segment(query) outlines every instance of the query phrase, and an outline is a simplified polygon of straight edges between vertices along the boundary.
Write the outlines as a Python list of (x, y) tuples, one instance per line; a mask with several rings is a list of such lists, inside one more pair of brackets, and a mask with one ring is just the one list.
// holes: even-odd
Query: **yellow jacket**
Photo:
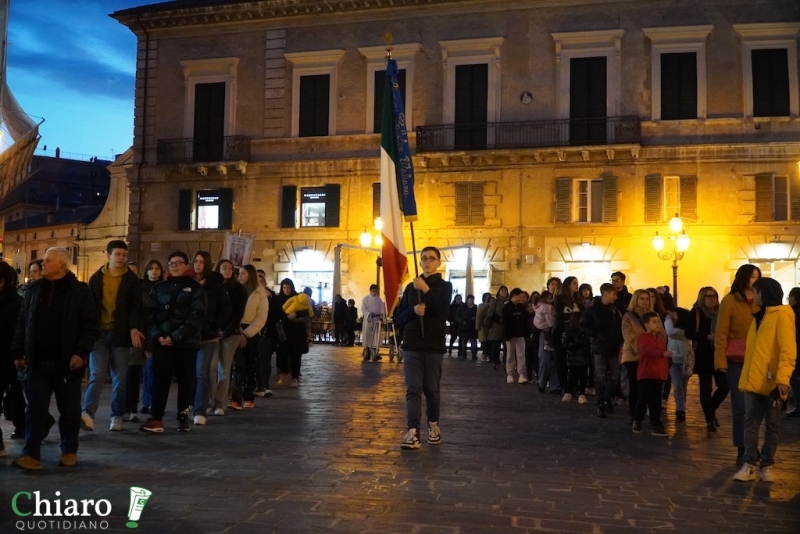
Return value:
[(753, 323), (753, 314), (760, 310), (754, 303), (749, 303), (738, 293), (730, 293), (725, 296), (720, 304), (716, 328), (714, 333), (715, 355), (715, 369), (728, 369), (726, 351), (729, 339), (736, 339), (743, 340), (747, 339), (749, 329)]
[(795, 313), (789, 305), (767, 307), (760, 327), (756, 330), (756, 321), (752, 322), (747, 338), (744, 365), (738, 386), (740, 390), (767, 396), (780, 384), (788, 386), (790, 377), (794, 370), (797, 354), (797, 347), (795, 335)]
[(314, 317), (314, 311), (311, 305), (310, 297), (304, 293), (299, 293), (299, 294), (289, 299), (284, 303), (283, 310), (287, 315), (301, 311), (308, 311), (310, 319)]

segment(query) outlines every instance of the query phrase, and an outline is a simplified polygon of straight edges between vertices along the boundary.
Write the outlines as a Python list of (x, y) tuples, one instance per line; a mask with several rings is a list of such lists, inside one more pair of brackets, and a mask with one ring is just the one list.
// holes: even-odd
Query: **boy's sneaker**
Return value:
[(580, 395), (578, 398), (578, 403), (581, 404), (587, 404), (588, 402), (588, 401), (585, 395)]
[(643, 423), (634, 421), (632, 424), (632, 429), (633, 433), (640, 434), (642, 431), (642, 424)]
[(196, 425), (206, 425), (207, 420), (205, 416), (201, 415), (195, 415), (193, 418), (193, 424)]
[(23, 456), (13, 461), (13, 466), (28, 470), (41, 470), (42, 466), (40, 461), (28, 455)]
[(110, 432), (111, 431), (122, 431), (123, 417), (119, 416), (112, 416), (111, 419), (109, 427)]
[(254, 401), (244, 401), (243, 407), (247, 409), (250, 409), (254, 408)]
[(758, 468), (755, 466), (748, 463), (743, 463), (741, 469), (733, 476), (734, 480), (741, 481), (751, 481), (757, 479)]
[(291, 379), (290, 387), (293, 388), (298, 388), (299, 386), (299, 380), (298, 378), (295, 378)]
[(590, 395), (594, 396), (595, 394), (595, 388), (591, 387), (587, 387), (589, 388), (586, 388), (586, 395)]
[(761, 468), (761, 481), (769, 483), (775, 482), (775, 480), (772, 466), (768, 466)]
[(510, 384), (514, 384), (515, 382), (513, 375), (507, 375), (507, 383)]
[(182, 412), (179, 417), (178, 432), (188, 432), (190, 431), (188, 414)]
[(254, 395), (260, 397), (264, 397), (266, 393), (267, 390), (264, 388), (259, 388), (254, 391)]
[(230, 401), (228, 405), (229, 410), (230, 409), (237, 410), (242, 410), (242, 405), (235, 401)]
[(572, 395), (569, 393), (565, 393), (562, 398), (561, 400), (565, 402), (570, 402), (572, 399)]
[(140, 432), (160, 433), (163, 432), (163, 425), (161, 420), (157, 420), (150, 418), (147, 422), (139, 427)]
[(76, 465), (77, 461), (77, 454), (73, 453), (62, 453), (59, 458), (58, 466), (63, 467), (72, 467)]
[(218, 416), (224, 416), (224, 409), (220, 408), (218, 408), (214, 410), (213, 415)]
[(93, 418), (86, 412), (81, 413), (80, 429), (87, 431), (93, 431), (94, 426), (93, 423)]
[(261, 395), (265, 398), (268, 398), (273, 396), (273, 394), (272, 390), (268, 389), (265, 389), (263, 395)]
[(654, 427), (651, 433), (654, 436), (664, 437), (668, 436), (667, 432), (663, 426), (657, 426), (659, 427)]
[(129, 421), (132, 422), (136, 423), (140, 422), (139, 412), (131, 412), (130, 415)]
[(529, 379), (523, 376), (520, 376), (518, 380), (518, 383), (521, 384), (526, 384), (530, 382)]
[(428, 436), (427, 440), (429, 444), (438, 445), (441, 441), (441, 434), (440, 429), (437, 422), (428, 422)]
[(402, 442), (401, 443), (401, 448), (407, 450), (416, 449), (420, 449), (420, 442), (417, 429), (411, 428), (413, 429), (409, 429)]

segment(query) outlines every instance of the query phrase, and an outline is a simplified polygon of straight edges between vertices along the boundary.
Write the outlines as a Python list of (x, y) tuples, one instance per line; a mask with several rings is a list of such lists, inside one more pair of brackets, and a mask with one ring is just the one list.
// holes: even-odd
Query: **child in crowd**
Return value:
[(636, 343), (639, 360), (637, 371), (638, 398), (634, 414), (633, 433), (641, 433), (645, 412), (649, 410), (653, 436), (668, 436), (661, 421), (661, 394), (668, 372), (668, 358), (672, 357), (673, 353), (666, 350), (666, 341), (662, 334), (664, 329), (658, 313), (650, 311), (642, 316), (641, 321), (645, 328), (646, 332), (637, 336)]
[(541, 331), (544, 341), (544, 350), (553, 351), (551, 340), (551, 332), (554, 325), (553, 306), (553, 295), (548, 291), (543, 291), (535, 308), (534, 326)]
[(676, 422), (685, 422), (686, 406), (686, 392), (688, 381), (684, 368), (688, 366), (693, 367), (693, 354), (691, 342), (685, 337), (684, 326), (690, 319), (690, 312), (683, 308), (676, 308), (672, 311), (668, 311), (664, 323), (665, 330), (668, 337), (667, 348), (673, 354), (669, 371), (676, 408)]
[(315, 317), (315, 314), (311, 299), (306, 293), (302, 292), (286, 300), (283, 306), (283, 311), (288, 315), (302, 311), (308, 311), (311, 318)]
[[(572, 313), (569, 321), (562, 336), (563, 344), (567, 354), (568, 378), (568, 387), (567, 392), (577, 396), (579, 404), (587, 404), (587, 400), (585, 394), (587, 384), (589, 367), (589, 356), (583, 334), (580, 328), (580, 323), (581, 313)], [(562, 400), (568, 401), (572, 398), (565, 395)]]

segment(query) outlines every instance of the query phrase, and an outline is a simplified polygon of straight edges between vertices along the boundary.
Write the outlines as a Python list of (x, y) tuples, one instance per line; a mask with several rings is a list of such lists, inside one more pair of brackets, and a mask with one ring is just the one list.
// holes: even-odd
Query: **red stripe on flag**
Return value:
[(386, 305), (390, 316), (398, 303), (401, 288), (401, 284), (407, 272), (407, 258), (405, 254), (400, 252), (384, 233), (383, 237), (382, 256), (382, 261), (384, 280), (384, 290), (386, 301)]

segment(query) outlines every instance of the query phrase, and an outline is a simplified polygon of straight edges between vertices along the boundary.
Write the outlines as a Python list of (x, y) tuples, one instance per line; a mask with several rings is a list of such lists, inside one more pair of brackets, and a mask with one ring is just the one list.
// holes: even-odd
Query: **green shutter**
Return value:
[(469, 210), (470, 224), (474, 226), (481, 226), (485, 224), (484, 195), (485, 182), (472, 182), (469, 184), (470, 188), (470, 197)]
[(325, 227), (339, 227), (340, 223), (340, 184), (329, 184), (325, 186)]
[(377, 218), (381, 216), (380, 212), (381, 194), (381, 183), (372, 183), (372, 207), (373, 219)]
[(469, 209), (470, 201), (470, 192), (469, 183), (459, 183), (455, 185), (455, 222), (456, 226), (468, 226), (470, 223), (470, 213)]
[(556, 223), (569, 223), (571, 220), (571, 195), (572, 179), (568, 177), (561, 177), (556, 178), (555, 193), (555, 201), (556, 207), (555, 211), (556, 219)]
[(773, 205), (772, 174), (755, 175), (755, 206), (756, 210), (755, 219), (756, 222), (766, 222), (773, 221)]
[(645, 179), (645, 223), (657, 223), (662, 221), (662, 200), (663, 192), (662, 179), (661, 175), (647, 175)]
[(603, 179), (603, 222), (617, 222), (617, 178), (614, 176), (605, 176)]
[(232, 229), (232, 215), (233, 193), (233, 188), (223, 188), (219, 190), (219, 210), (218, 229), (223, 230), (228, 230)]
[(790, 212), (790, 216), (791, 220), (800, 220), (800, 176), (789, 176)]
[(178, 217), (178, 230), (183, 231), (191, 230), (192, 224), (192, 218), (193, 190), (179, 189)]
[(280, 228), (296, 228), (297, 195), (297, 186), (282, 186), (281, 215)]
[(680, 176), (680, 215), (684, 222), (697, 222), (698, 218), (697, 211), (697, 176)]

